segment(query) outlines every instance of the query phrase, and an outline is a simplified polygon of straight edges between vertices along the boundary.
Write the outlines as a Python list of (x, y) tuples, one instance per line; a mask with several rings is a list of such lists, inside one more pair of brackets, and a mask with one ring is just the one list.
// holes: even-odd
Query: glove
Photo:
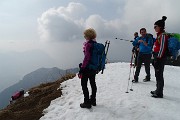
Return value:
[(80, 63), (79, 66), (79, 74), (82, 74), (83, 72), (82, 63)]
[(78, 72), (78, 78), (81, 79), (82, 78), (82, 74), (79, 74)]
[(79, 65), (79, 68), (81, 68), (82, 64), (81, 62)]
[(78, 75), (78, 76), (81, 80), (84, 70), (85, 69), (80, 68)]
[(78, 76), (81, 80), (82, 77), (83, 69), (81, 68), (82, 64), (81, 62), (79, 65), (79, 70), (80, 68), (78, 75)]
[(83, 74), (85, 70), (84, 68), (80, 68), (79, 73), (79, 74)]

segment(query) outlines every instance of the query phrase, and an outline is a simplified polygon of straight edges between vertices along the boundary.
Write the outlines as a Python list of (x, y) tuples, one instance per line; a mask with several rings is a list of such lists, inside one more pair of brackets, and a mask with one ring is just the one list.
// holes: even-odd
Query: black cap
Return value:
[(165, 16), (163, 16), (162, 19), (155, 22), (154, 25), (158, 25), (159, 27), (164, 28), (165, 26), (165, 20), (168, 18)]

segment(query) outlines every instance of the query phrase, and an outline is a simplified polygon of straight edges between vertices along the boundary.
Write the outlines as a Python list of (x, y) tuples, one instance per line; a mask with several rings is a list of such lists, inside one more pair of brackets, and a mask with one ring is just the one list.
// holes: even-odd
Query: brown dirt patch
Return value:
[(29, 96), (27, 97), (22, 97), (15, 101), (17, 102), (14, 103), (9, 105), (4, 109), (0, 111), (0, 120), (39, 120), (43, 115), (43, 110), (49, 106), (51, 101), (61, 96), (62, 94), (61, 89), (57, 89), (60, 87), (60, 83), (69, 79), (71, 79), (75, 77), (75, 74), (68, 74), (54, 82), (53, 82), (42, 84), (36, 87), (29, 89)]

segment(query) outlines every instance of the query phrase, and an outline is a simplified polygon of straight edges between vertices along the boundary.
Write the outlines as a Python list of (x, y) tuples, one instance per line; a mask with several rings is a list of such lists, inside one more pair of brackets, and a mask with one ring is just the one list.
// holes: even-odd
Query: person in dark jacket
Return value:
[[(135, 46), (134, 47), (133, 45), (132, 52), (134, 56), (135, 61), (134, 62), (134, 67), (138, 66), (137, 65), (137, 61), (139, 50), (139, 45)], [(134, 35), (134, 41), (139, 37), (138, 34), (138, 32), (135, 32)]]
[(134, 77), (134, 81), (133, 79), (132, 82), (137, 83), (138, 81), (138, 79), (142, 63), (144, 63), (145, 67), (146, 74), (147, 74), (145, 79), (143, 81), (145, 82), (150, 81), (150, 63), (152, 51), (152, 41), (153, 43), (152, 37), (149, 37), (146, 32), (146, 29), (145, 28), (141, 28), (140, 31), (141, 37), (140, 37), (137, 39), (132, 43), (134, 45), (132, 46), (137, 46), (138, 44), (139, 48), (138, 47), (139, 51), (137, 63), (137, 65)]
[[(97, 89), (95, 80), (96, 72), (97, 71), (88, 68), (88, 64), (90, 63), (92, 51), (93, 49), (93, 43), (96, 43), (96, 31), (94, 29), (90, 28), (84, 31), (84, 38), (86, 39), (86, 43), (85, 41), (83, 49), (84, 54), (84, 58), (83, 63), (79, 65), (80, 68), (79, 75), (81, 78), (81, 83), (82, 89), (84, 96), (84, 102), (80, 104), (80, 107), (83, 108), (91, 108), (91, 105), (96, 106), (96, 95)], [(90, 97), (89, 95), (89, 91), (87, 85), (88, 79), (89, 79), (92, 91), (92, 93)]]
[(168, 45), (168, 37), (165, 33), (165, 20), (168, 18), (165, 16), (163, 16), (162, 19), (155, 22), (154, 25), (155, 33), (156, 31), (157, 35), (156, 41), (154, 45), (153, 56), (154, 57), (153, 64), (155, 69), (156, 85), (156, 89), (155, 91), (151, 91), (152, 97), (157, 98), (163, 98), (164, 79), (163, 75), (165, 63), (166, 61), (166, 56), (167, 58), (166, 54)]

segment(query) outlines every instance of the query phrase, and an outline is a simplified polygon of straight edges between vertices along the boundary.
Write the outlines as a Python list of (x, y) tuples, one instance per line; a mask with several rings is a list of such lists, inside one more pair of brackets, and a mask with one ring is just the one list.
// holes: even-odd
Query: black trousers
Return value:
[(134, 56), (135, 58), (134, 65), (137, 66), (137, 60), (139, 52), (137, 49), (137, 47), (133, 47), (132, 52), (136, 55)]
[(96, 99), (96, 95), (97, 89), (96, 82), (95, 81), (96, 71), (89, 70), (85, 71), (82, 75), (81, 82), (82, 89), (84, 96), (84, 102), (87, 103), (89, 102), (89, 91), (87, 85), (88, 80), (89, 78), (91, 88), (92, 90), (91, 99), (94, 100)]
[(146, 75), (147, 73), (146, 77), (150, 79), (150, 66), (151, 54), (145, 54), (139, 53), (137, 63), (137, 65), (134, 78), (136, 80), (138, 80), (139, 75), (142, 63), (144, 63), (145, 67)]
[(155, 70), (156, 84), (156, 93), (159, 95), (163, 95), (164, 82), (163, 71), (164, 73), (164, 68), (166, 60), (166, 58), (162, 58), (160, 59), (156, 58), (153, 62), (153, 63)]
[(134, 62), (135, 66), (137, 66), (138, 56), (139, 52), (137, 50), (135, 53), (135, 61)]

